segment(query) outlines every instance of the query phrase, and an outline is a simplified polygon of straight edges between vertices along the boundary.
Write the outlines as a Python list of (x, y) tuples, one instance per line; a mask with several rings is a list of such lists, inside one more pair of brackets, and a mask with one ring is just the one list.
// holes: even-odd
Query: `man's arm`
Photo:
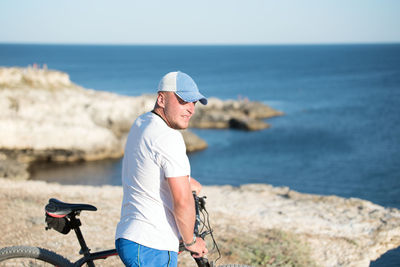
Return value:
[[(177, 225), (180, 233), (185, 244), (191, 244), (193, 241), (193, 236), (195, 221), (195, 206), (191, 188), (187, 175), (182, 177), (175, 177), (167, 178), (173, 199), (174, 209), (174, 214)], [(197, 257), (201, 257), (207, 253), (204, 240), (198, 237), (193, 245), (185, 247), (196, 255)]]

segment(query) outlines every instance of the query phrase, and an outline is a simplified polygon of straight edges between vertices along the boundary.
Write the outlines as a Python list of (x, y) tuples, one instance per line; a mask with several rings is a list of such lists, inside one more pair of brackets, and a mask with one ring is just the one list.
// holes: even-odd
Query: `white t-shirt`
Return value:
[(168, 183), (166, 177), (190, 176), (190, 164), (186, 152), (186, 147), (180, 132), (169, 127), (162, 118), (153, 113), (149, 112), (137, 118), (129, 132), (122, 165), (122, 175), (123, 197), (120, 221), (117, 226), (116, 233), (116, 239), (123, 238), (130, 240), (145, 246), (161, 250), (178, 251), (179, 247), (179, 232), (173, 214), (173, 202)]

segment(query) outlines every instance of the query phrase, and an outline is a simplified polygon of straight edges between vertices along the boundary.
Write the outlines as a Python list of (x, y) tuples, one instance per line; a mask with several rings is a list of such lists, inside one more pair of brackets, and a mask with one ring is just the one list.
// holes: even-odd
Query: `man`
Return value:
[(121, 218), (116, 231), (116, 247), (120, 257), (126, 266), (177, 266), (177, 254), (179, 247), (179, 239), (182, 239), (186, 248), (193, 253), (194, 257), (201, 257), (208, 252), (203, 239), (194, 236), (195, 213), (194, 200), (192, 194), (192, 190), (199, 192), (201, 186), (196, 180), (190, 177), (190, 165), (186, 152), (186, 148), (181, 134), (178, 130), (187, 128), (191, 117), (195, 111), (195, 105), (198, 100), (203, 104), (207, 105), (207, 99), (201, 94), (192, 78), (186, 74), (178, 71), (166, 74), (159, 83), (157, 99), (153, 111), (144, 114), (137, 118), (132, 127), (128, 136), (123, 162), (122, 171), (123, 198), (121, 212)]

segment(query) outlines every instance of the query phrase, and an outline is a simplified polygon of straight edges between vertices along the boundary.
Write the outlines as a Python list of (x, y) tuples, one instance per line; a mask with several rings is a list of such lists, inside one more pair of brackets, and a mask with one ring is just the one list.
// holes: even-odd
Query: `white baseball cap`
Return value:
[(193, 102), (200, 101), (204, 105), (206, 105), (208, 101), (200, 92), (196, 84), (192, 78), (188, 75), (179, 71), (171, 72), (166, 74), (161, 80), (158, 86), (158, 91), (168, 91), (173, 92), (183, 100), (186, 102)]

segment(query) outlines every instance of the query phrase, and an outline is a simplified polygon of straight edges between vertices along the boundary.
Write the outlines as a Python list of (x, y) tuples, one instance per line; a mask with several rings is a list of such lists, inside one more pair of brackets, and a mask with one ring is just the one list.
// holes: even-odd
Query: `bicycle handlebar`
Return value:
[[(194, 192), (192, 191), (195, 203), (196, 218), (195, 222), (194, 233), (197, 237), (201, 237), (203, 239), (208, 235), (210, 235), (212, 239), (213, 243), (213, 250), (215, 247), (218, 252), (219, 256), (216, 260), (217, 261), (221, 256), (220, 252), (213, 235), (213, 232), (210, 226), (208, 213), (205, 207), (205, 203), (206, 196), (200, 197)], [(194, 258), (194, 259), (199, 267), (209, 267), (211, 266), (207, 258), (202, 257), (200, 258)], [(201, 225), (201, 230), (200, 228)]]

